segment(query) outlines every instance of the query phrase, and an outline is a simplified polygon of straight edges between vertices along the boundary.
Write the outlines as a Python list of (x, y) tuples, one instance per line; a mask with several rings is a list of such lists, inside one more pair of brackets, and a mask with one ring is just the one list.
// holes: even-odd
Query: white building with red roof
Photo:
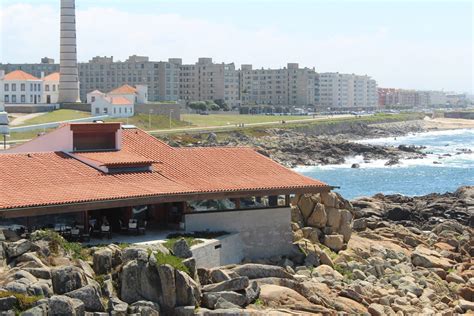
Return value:
[(0, 102), (3, 102), (8, 105), (11, 104), (55, 104), (58, 102), (59, 81), (60, 77), (59, 73), (53, 73), (45, 77), (38, 78), (21, 70), (16, 70), (6, 74), (2, 71), (0, 71)]
[(108, 115), (111, 117), (129, 117), (135, 114), (134, 108), (135, 104), (143, 104), (148, 103), (148, 95), (147, 86), (143, 85), (138, 85), (135, 87), (128, 85), (124, 85), (107, 93), (95, 90), (87, 94), (87, 102), (91, 104), (91, 111), (92, 115)]

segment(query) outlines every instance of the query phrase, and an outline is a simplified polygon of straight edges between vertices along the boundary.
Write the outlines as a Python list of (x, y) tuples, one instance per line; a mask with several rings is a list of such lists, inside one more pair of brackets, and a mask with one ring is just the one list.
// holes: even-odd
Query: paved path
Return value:
[(15, 117), (9, 124), (11, 126), (16, 126), (21, 125), (26, 121), (45, 114), (47, 113), (30, 113), (32, 114), (28, 114)]

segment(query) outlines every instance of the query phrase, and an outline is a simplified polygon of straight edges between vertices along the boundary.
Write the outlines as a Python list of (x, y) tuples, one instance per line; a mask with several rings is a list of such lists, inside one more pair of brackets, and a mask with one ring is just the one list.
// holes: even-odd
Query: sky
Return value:
[[(300, 66), (314, 68), (319, 72), (333, 72), (366, 74), (376, 79), (380, 87), (451, 91), (474, 93), (474, 56), (474, 8), (473, 1), (439, 0), (359, 1), (349, 0), (134, 0), (76, 0), (78, 37), (78, 60), (84, 62), (95, 56), (114, 56), (114, 60), (123, 60), (133, 54), (149, 56), (151, 60), (166, 60), (172, 57), (182, 57), (184, 63), (195, 63), (198, 57), (212, 57), (215, 62), (235, 63), (239, 68), (241, 64), (253, 64), (255, 68), (282, 68), (289, 62), (298, 62)], [(46, 56), (59, 60), (59, 0), (0, 0), (0, 63), (35, 63)]]

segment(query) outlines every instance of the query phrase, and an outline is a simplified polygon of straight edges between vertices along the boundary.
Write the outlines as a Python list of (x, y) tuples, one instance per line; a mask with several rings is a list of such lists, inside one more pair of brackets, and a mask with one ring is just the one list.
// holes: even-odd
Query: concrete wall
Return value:
[(197, 268), (211, 268), (231, 264), (239, 264), (244, 258), (242, 246), (242, 241), (239, 233), (222, 236), (216, 239), (206, 240), (204, 243), (193, 246), (191, 250), (196, 261)]
[(444, 115), (445, 118), (449, 118), (464, 119), (474, 119), (474, 112), (445, 112)]
[(242, 245), (243, 256), (251, 259), (266, 258), (278, 255), (290, 254), (292, 247), (291, 212), (291, 208), (273, 208), (269, 209), (260, 209), (212, 212), (198, 212), (185, 215), (186, 231), (190, 232), (199, 231), (225, 231), (231, 233), (240, 233)]
[(81, 103), (64, 103), (60, 105), (61, 110), (62, 109), (67, 109), (81, 111), (87, 112), (91, 112), (91, 104)]
[(10, 113), (33, 113), (50, 112), (58, 109), (60, 105), (54, 104), (5, 104), (5, 110)]
[(153, 111), (152, 114), (157, 115), (169, 116), (170, 115), (170, 111), (172, 110), (171, 114), (173, 119), (176, 120), (181, 120), (180, 113), (180, 105), (176, 103), (149, 103), (145, 104), (135, 104), (135, 113), (140, 113), (149, 114), (151, 109)]

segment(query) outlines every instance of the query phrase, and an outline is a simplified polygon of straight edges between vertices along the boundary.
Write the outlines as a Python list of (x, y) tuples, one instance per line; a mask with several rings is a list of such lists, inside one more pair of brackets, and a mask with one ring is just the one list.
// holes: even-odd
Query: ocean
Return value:
[[(407, 159), (401, 160), (399, 165), (388, 167), (384, 165), (387, 160), (376, 160), (365, 164), (361, 156), (347, 158), (345, 163), (341, 165), (333, 165), (306, 167), (297, 167), (297, 171), (307, 176), (321, 180), (331, 185), (341, 187), (335, 190), (348, 199), (364, 196), (371, 196), (377, 193), (392, 194), (401, 194), (411, 196), (425, 195), (431, 193), (442, 193), (455, 191), (459, 186), (468, 185), (474, 185), (474, 129), (461, 129), (459, 130), (437, 131), (412, 134), (408, 136), (361, 140), (362, 143), (397, 146), (401, 144), (407, 145), (426, 146), (423, 151), (429, 155), (423, 159)], [(359, 163), (361, 168), (357, 169), (350, 168), (353, 163)], [(460, 153), (461, 149), (473, 151), (471, 153)]]

